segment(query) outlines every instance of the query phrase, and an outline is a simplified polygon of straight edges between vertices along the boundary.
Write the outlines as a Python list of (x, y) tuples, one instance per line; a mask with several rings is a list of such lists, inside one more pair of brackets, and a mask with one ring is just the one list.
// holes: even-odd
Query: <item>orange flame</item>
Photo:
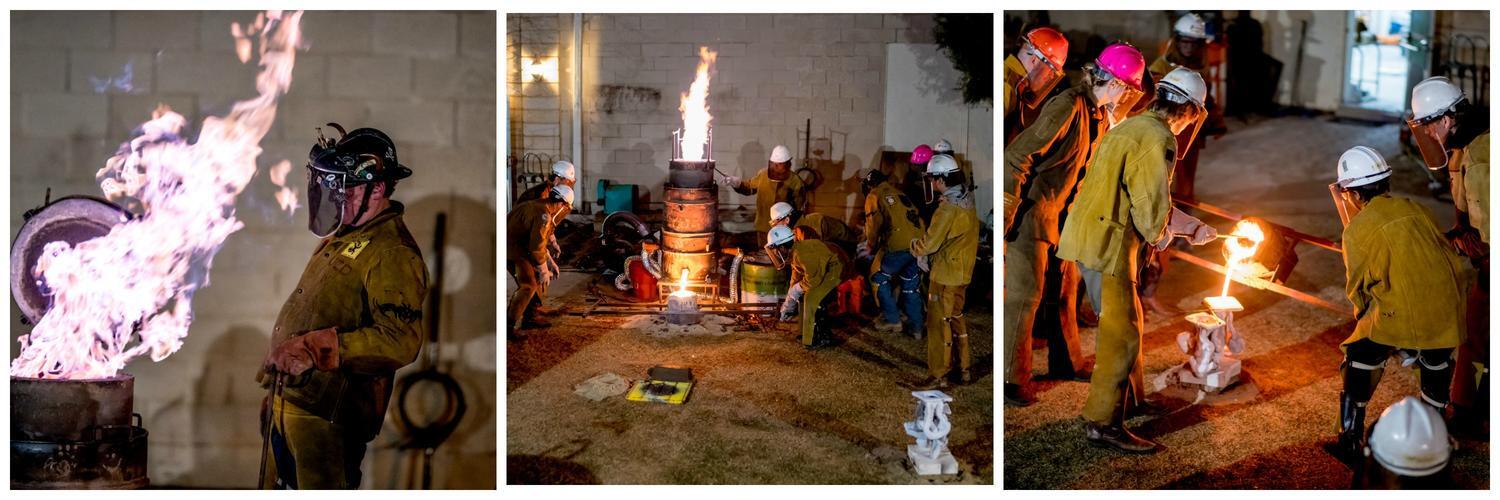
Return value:
[(1248, 220), (1241, 220), (1235, 226), (1231, 234), (1239, 237), (1225, 239), (1224, 244), (1229, 253), (1226, 264), (1226, 277), (1221, 296), (1226, 296), (1235, 271), (1236, 266), (1254, 255), (1259, 244), (1264, 240), (1265, 236), (1259, 225)]
[(712, 116), (709, 112), (707, 104), (708, 90), (711, 78), (710, 73), (716, 61), (717, 53), (700, 46), (700, 61), (697, 67), (695, 79), (688, 92), (681, 95), (681, 104), (679, 108), (683, 121), (683, 126), (680, 142), (680, 147), (683, 160), (700, 161), (705, 159), (705, 153)]
[(208, 285), (212, 259), (228, 236), (244, 226), (235, 216), (235, 199), (255, 175), (260, 140), (268, 133), (275, 118), (278, 100), (289, 88), (300, 34), (300, 12), (267, 11), (248, 30), (235, 26), (235, 34), (256, 37), (259, 47), (257, 97), (236, 103), (226, 116), (205, 118), (195, 144), (181, 136), (187, 120), (162, 106), (96, 175), (105, 196), (140, 212), (140, 216), (113, 228), (107, 235), (75, 245), (59, 242), (48, 244), (32, 275), (50, 290), (52, 306), (29, 334), (20, 337), (21, 351), (10, 367), (12, 376), (63, 379), (114, 377), (131, 359), (147, 353), (158, 362), (181, 348), (192, 320), (191, 301), (195, 292)]
[(294, 213), (299, 206), (298, 197), (294, 190), (286, 185), (286, 179), (291, 169), (292, 165), (290, 161), (286, 160), (282, 160), (269, 169), (269, 177), (271, 182), (279, 188), (275, 196), (281, 208), (289, 213)]

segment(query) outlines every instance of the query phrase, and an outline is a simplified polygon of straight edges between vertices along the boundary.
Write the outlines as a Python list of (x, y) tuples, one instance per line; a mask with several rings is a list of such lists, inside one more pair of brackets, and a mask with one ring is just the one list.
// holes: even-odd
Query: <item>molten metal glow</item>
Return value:
[(1266, 237), (1258, 225), (1248, 220), (1241, 220), (1235, 226), (1231, 234), (1239, 237), (1225, 239), (1224, 244), (1229, 253), (1226, 263), (1226, 278), (1220, 296), (1228, 296), (1228, 290), (1237, 266), (1254, 255), (1258, 246)]
[(705, 159), (710, 127), (712, 118), (707, 105), (708, 90), (711, 78), (710, 74), (716, 61), (717, 53), (709, 50), (705, 47), (700, 47), (700, 61), (697, 67), (695, 81), (691, 84), (689, 92), (682, 94), (680, 109), (683, 121), (680, 143), (681, 160), (700, 161)]
[(107, 235), (72, 246), (62, 242), (49, 243), (32, 274), (49, 291), (52, 305), (29, 335), (20, 336), (21, 352), (11, 365), (11, 376), (59, 379), (111, 378), (132, 358), (149, 353), (153, 360), (160, 361), (181, 348), (192, 320), (191, 301), (195, 292), (208, 285), (212, 259), (227, 237), (244, 225), (235, 217), (235, 200), (255, 174), (260, 141), (274, 123), (278, 100), (289, 88), (300, 32), (300, 12), (267, 11), (248, 28), (233, 27), (238, 35), (253, 37), (259, 56), (256, 86), (259, 96), (236, 103), (226, 116), (205, 118), (195, 144), (181, 136), (187, 120), (164, 106), (136, 130), (136, 137), (124, 144), (96, 175), (105, 196), (140, 213), (139, 217), (114, 227)]
[(671, 294), (674, 296), (684, 297), (696, 295), (691, 291), (687, 290), (688, 280), (688, 269), (681, 269), (679, 274), (678, 289)]

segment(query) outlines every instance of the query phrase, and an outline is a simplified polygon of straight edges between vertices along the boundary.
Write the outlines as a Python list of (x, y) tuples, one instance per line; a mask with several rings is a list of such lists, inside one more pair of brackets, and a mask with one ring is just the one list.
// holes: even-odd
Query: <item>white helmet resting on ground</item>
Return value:
[(1368, 453), (1386, 470), (1406, 477), (1424, 477), (1439, 472), (1447, 465), (1451, 454), (1446, 427), (1442, 418), (1434, 408), (1415, 397), (1408, 396), (1384, 410), (1374, 426), (1368, 442)]

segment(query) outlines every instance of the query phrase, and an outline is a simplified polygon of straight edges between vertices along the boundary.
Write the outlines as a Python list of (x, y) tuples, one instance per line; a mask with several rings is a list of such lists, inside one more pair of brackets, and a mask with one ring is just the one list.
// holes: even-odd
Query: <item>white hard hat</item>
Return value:
[(945, 139), (940, 139), (931, 148), (935, 154), (947, 154), (951, 155), (954, 151), (952, 144)]
[(573, 189), (565, 185), (560, 185), (552, 186), (551, 190), (552, 196), (556, 199), (560, 199), (568, 205), (572, 205), (574, 201), (574, 193)]
[(769, 159), (771, 162), (778, 163), (788, 162), (793, 158), (788, 148), (783, 145), (778, 145), (774, 147)]
[(959, 171), (959, 165), (953, 157), (949, 155), (936, 155), (927, 163), (926, 175), (945, 175)]
[(783, 202), (778, 202), (771, 206), (769, 212), (770, 220), (775, 221), (787, 217), (792, 213), (793, 209), (789, 203)]
[(1373, 428), (1369, 443), (1370, 453), (1381, 466), (1390, 471), (1403, 476), (1412, 477), (1428, 476), (1439, 471), (1447, 464), (1451, 454), (1446, 427), (1437, 410), (1415, 397), (1408, 396), (1383, 411)]
[(552, 173), (557, 176), (567, 179), (569, 181), (576, 181), (576, 168), (570, 161), (562, 160), (553, 164), (552, 169)]
[(1207, 89), (1204, 80), (1196, 71), (1183, 67), (1178, 67), (1163, 77), (1156, 85), (1159, 90), (1167, 90), (1168, 101), (1183, 102), (1172, 98), (1172, 94), (1180, 98), (1186, 98), (1200, 108), (1204, 108), (1207, 96)]
[(791, 229), (786, 226), (774, 226), (769, 230), (767, 238), (768, 246), (782, 245), (793, 240), (794, 235)]
[(1174, 25), (1174, 32), (1177, 36), (1196, 39), (1205, 40), (1209, 38), (1204, 20), (1196, 14), (1190, 13), (1178, 18)]
[(1351, 188), (1366, 185), (1390, 177), (1392, 170), (1380, 154), (1373, 149), (1363, 146), (1355, 146), (1342, 154), (1338, 162), (1338, 183), (1340, 187)]
[(1464, 98), (1463, 92), (1446, 77), (1431, 77), (1420, 82), (1412, 89), (1411, 106), (1414, 120), (1420, 121), (1439, 116), (1452, 110), (1456, 104)]

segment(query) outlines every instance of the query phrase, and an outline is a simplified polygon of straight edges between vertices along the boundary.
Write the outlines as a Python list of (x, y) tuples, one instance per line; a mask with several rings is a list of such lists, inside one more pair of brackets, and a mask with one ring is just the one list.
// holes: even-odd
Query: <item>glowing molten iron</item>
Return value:
[(682, 94), (679, 108), (684, 123), (681, 135), (680, 148), (683, 160), (700, 161), (705, 159), (705, 153), (712, 116), (708, 111), (707, 100), (710, 81), (710, 73), (716, 60), (717, 53), (709, 50), (705, 47), (700, 47), (700, 61), (697, 67), (695, 80), (691, 85), (688, 93)]
[[(155, 362), (179, 350), (191, 324), (191, 299), (197, 290), (208, 285), (212, 258), (229, 235), (244, 226), (235, 216), (235, 199), (255, 175), (260, 139), (269, 131), (275, 118), (278, 98), (288, 90), (300, 37), (300, 12), (267, 11), (250, 26), (231, 26), (243, 61), (258, 41), (257, 97), (236, 103), (227, 116), (204, 119), (197, 142), (191, 144), (181, 135), (187, 120), (163, 106), (135, 132), (139, 135), (123, 145), (97, 174), (104, 195), (141, 213), (139, 217), (114, 227), (107, 235), (73, 246), (57, 241), (46, 246), (33, 274), (50, 292), (52, 305), (29, 335), (20, 336), (21, 352), (11, 366), (11, 376), (59, 379), (101, 378), (115, 376), (130, 359), (149, 352)], [(272, 173), (283, 186), (289, 165), (275, 167)]]
[(1258, 246), (1265, 238), (1264, 233), (1258, 225), (1248, 220), (1241, 220), (1236, 225), (1231, 233), (1232, 237), (1225, 239), (1224, 244), (1229, 253), (1226, 264), (1226, 278), (1220, 296), (1228, 296), (1228, 290), (1234, 274), (1236, 266), (1254, 255)]
[(682, 269), (679, 274), (678, 287), (679, 288), (670, 295), (680, 297), (690, 297), (695, 295), (694, 292), (687, 290), (688, 280), (688, 269)]

